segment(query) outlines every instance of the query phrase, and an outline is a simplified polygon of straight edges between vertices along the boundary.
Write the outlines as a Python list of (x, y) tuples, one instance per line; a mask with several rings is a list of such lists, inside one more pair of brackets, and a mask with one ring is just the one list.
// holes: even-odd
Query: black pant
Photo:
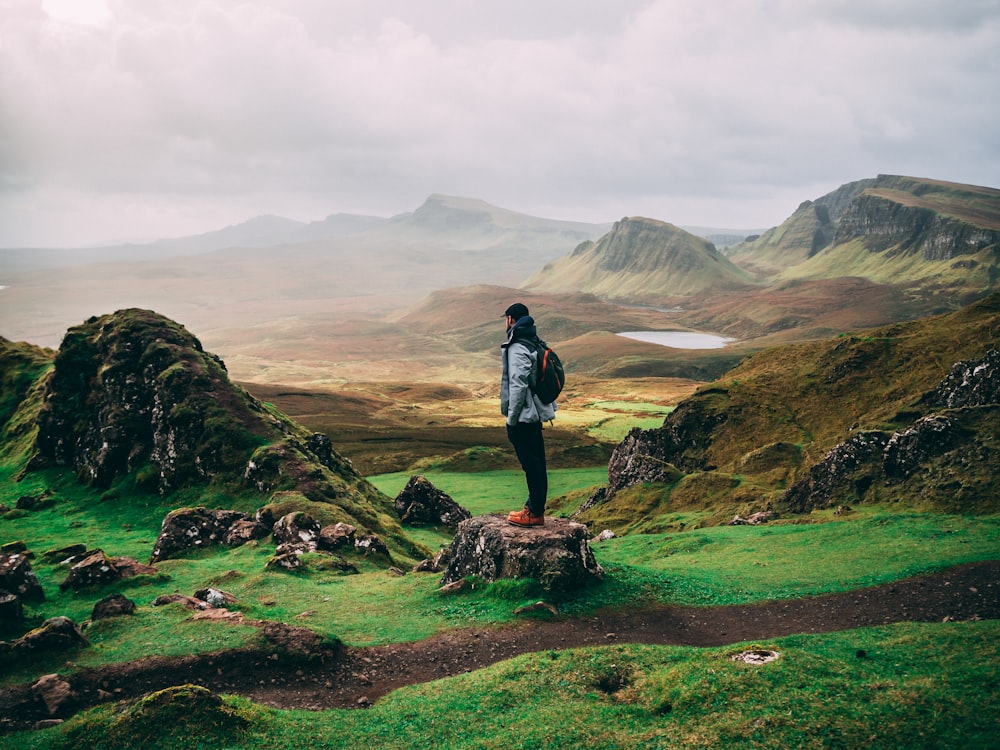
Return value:
[(526, 478), (529, 495), (526, 506), (533, 515), (544, 515), (548, 487), (545, 451), (541, 422), (536, 423), (519, 423), (513, 426), (507, 425), (508, 437), (513, 446)]

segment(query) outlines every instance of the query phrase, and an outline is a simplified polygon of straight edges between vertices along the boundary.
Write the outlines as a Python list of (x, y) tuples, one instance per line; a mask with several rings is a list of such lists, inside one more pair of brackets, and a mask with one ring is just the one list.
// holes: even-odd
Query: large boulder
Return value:
[(528, 578), (538, 580), (547, 591), (566, 592), (601, 580), (604, 572), (595, 559), (588, 541), (588, 530), (583, 524), (556, 518), (547, 518), (544, 526), (524, 528), (509, 524), (504, 516), (485, 515), (474, 517), (459, 524), (451, 549), (451, 560), (441, 581), (442, 585), (452, 584), (466, 577), (475, 576), (489, 582), (507, 578)]
[(91, 617), (92, 621), (135, 614), (136, 607), (135, 603), (120, 593), (115, 593), (103, 598), (96, 603), (93, 608)]
[(421, 475), (413, 475), (394, 501), (394, 508), (403, 523), (414, 525), (426, 525), (443, 526), (454, 529), (463, 521), (471, 517), (471, 513)]
[(116, 581), (122, 578), (121, 572), (117, 567), (112, 559), (106, 555), (103, 551), (98, 549), (91, 552), (84, 559), (72, 566), (66, 580), (60, 584), (60, 590), (64, 591), (71, 588), (77, 590), (92, 586), (102, 586)]
[(32, 569), (29, 556), (22, 552), (13, 552), (6, 554), (0, 555), (0, 588), (14, 594), (21, 600), (43, 601), (45, 596), (36, 576)]
[(167, 514), (162, 523), (160, 533), (152, 551), (150, 562), (154, 563), (174, 556), (181, 552), (191, 548), (200, 548), (233, 540), (230, 530), (236, 523), (250, 520), (247, 514), (234, 510), (212, 509), (201, 507), (176, 509)]
[(90, 643), (73, 620), (63, 615), (46, 620), (42, 625), (19, 638), (5, 645), (9, 651), (15, 654), (30, 654), (56, 652), (70, 649), (88, 647)]

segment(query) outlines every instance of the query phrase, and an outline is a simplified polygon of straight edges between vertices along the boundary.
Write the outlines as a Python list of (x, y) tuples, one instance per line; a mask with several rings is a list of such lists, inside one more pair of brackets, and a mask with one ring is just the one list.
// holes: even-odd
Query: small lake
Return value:
[(617, 335), (636, 340), (679, 349), (714, 349), (721, 348), (736, 340), (711, 334), (686, 331), (636, 331), (632, 332), (622, 332)]

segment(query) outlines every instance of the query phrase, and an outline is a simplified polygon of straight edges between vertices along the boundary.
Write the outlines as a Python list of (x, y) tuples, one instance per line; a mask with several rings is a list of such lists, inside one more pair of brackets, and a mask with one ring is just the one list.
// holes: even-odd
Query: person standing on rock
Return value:
[(548, 486), (545, 450), (542, 428), (543, 422), (554, 420), (557, 403), (543, 404), (530, 388), (538, 353), (535, 344), (538, 338), (535, 323), (526, 306), (519, 302), (510, 305), (504, 312), (508, 340), (502, 345), (501, 413), (506, 417), (507, 434), (526, 477), (528, 497), (523, 510), (509, 512), (508, 521), (517, 526), (544, 526), (544, 515)]

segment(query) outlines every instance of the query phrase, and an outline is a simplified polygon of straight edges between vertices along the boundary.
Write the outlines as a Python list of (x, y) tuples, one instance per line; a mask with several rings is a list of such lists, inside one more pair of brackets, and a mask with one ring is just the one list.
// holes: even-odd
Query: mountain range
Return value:
[[(634, 362), (638, 346), (643, 364), (634, 370), (662, 373), (663, 347), (631, 343), (628, 349), (612, 334), (634, 328), (633, 316), (622, 314), (622, 305), (656, 308), (644, 327), (706, 330), (740, 340), (742, 353), (780, 342), (814, 339), (955, 309), (995, 290), (999, 278), (1000, 190), (918, 178), (884, 175), (847, 184), (800, 206), (783, 224), (723, 248), (682, 228), (653, 218), (627, 217), (608, 225), (550, 220), (513, 212), (473, 199), (432, 194), (417, 210), (388, 219), (337, 214), (311, 224), (269, 216), (205, 235), (139, 246), (41, 253), (33, 269), (21, 251), (2, 251), (0, 317), (6, 338), (54, 347), (68, 328), (93, 315), (128, 308), (150, 308), (186, 325), (225, 357), (236, 377), (246, 380), (320, 382), (333, 377), (355, 377), (345, 360), (381, 360), (385, 365), (364, 370), (368, 378), (434, 378), (426, 352), (436, 350), (443, 364), (453, 347), (490, 359), (489, 329), (501, 297), (521, 296), (543, 306), (551, 336), (557, 342), (583, 335), (600, 336), (605, 365), (593, 358), (593, 372), (620, 372), (607, 361)], [(426, 313), (430, 294), (464, 305), (448, 321)], [(102, 261), (64, 265), (106, 253)], [(595, 345), (591, 337), (579, 347), (582, 356)], [(718, 373), (711, 362), (701, 374)], [(738, 230), (716, 230), (731, 238)]]

